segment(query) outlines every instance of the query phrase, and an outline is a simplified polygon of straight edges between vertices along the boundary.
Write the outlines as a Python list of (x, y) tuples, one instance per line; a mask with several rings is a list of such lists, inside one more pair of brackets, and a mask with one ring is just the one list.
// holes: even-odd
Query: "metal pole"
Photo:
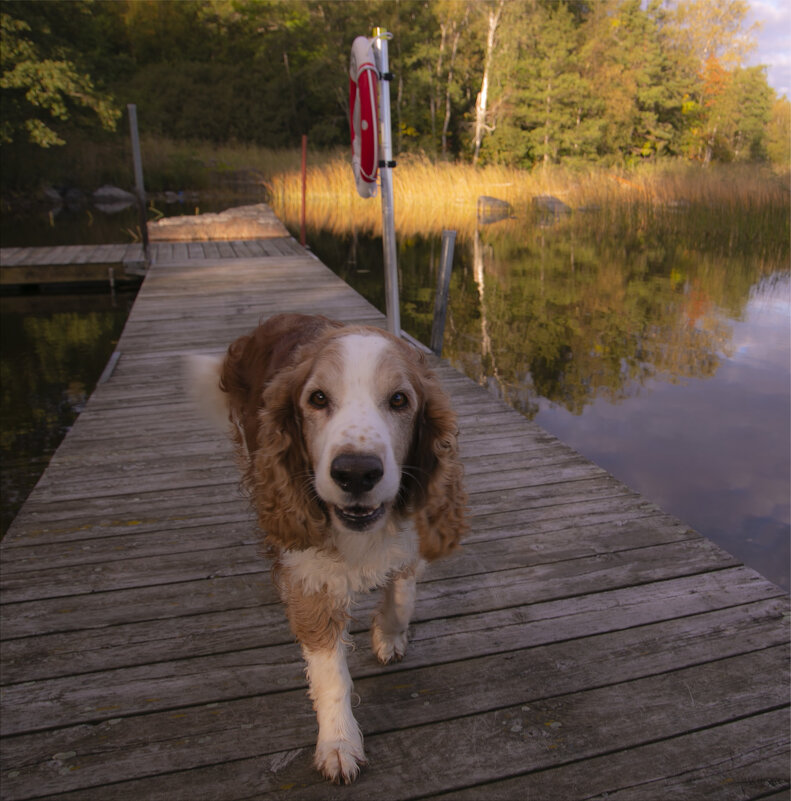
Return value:
[(434, 312), (430, 344), (430, 348), (437, 356), (441, 356), (442, 350), (447, 307), (456, 233), (455, 231), (443, 230), (442, 236), (441, 260), (435, 299)]
[(388, 48), (387, 41), (390, 35), (384, 28), (376, 27), (373, 32), (374, 38), (374, 50), (379, 71), (382, 78), (379, 85), (380, 127), (380, 141), (381, 145), (380, 178), (383, 227), (383, 246), (385, 281), (386, 310), (389, 332), (400, 337), (401, 330), (399, 304), (399, 298), (392, 181), (392, 168), (394, 164), (392, 153)]
[(127, 104), (129, 121), (135, 180), (135, 189), (138, 201), (139, 215), (142, 240), (146, 267), (149, 263), (149, 240), (147, 228), (146, 205), (146, 196), (144, 187), (142, 163), (138, 130), (136, 104)]

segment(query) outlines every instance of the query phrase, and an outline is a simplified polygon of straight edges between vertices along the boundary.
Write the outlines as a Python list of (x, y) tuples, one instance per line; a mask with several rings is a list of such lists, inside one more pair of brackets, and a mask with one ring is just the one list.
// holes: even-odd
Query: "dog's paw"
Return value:
[(387, 633), (382, 628), (378, 615), (373, 621), (371, 631), (373, 652), (380, 663), (385, 664), (400, 661), (406, 653), (408, 641), (408, 630), (395, 633)]
[(350, 785), (357, 777), (361, 767), (366, 764), (366, 760), (362, 745), (345, 740), (317, 742), (314, 762), (316, 767), (325, 778), (336, 784), (344, 783)]

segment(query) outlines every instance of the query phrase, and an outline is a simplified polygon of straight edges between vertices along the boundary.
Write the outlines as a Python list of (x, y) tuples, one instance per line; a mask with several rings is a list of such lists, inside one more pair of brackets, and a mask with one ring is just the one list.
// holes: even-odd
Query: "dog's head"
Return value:
[[(243, 383), (253, 398), (242, 404), (243, 393), (230, 393), (232, 419), (237, 423), (237, 439), (250, 456), (245, 478), (269, 541), (284, 549), (322, 545), (330, 532), (373, 533), (396, 518), (413, 516), (420, 536), (422, 556), (431, 560), (455, 548), (465, 528), (461, 465), (458, 456), (456, 419), (447, 397), (419, 350), (375, 328), (315, 324), (317, 318), (293, 317), (293, 326), (308, 326), (282, 364), (271, 364), (272, 347), (249, 348), (252, 338), (246, 338), (244, 347), (230, 347), (223, 375), (223, 386), (228, 392), (234, 376), (247, 375)], [(259, 327), (258, 340), (266, 339), (260, 330), (271, 324), (282, 328), (282, 317)], [(250, 377), (256, 368), (265, 374), (257, 381)], [(249, 358), (258, 359), (258, 368), (242, 363)], [(255, 419), (249, 419), (254, 405)]]

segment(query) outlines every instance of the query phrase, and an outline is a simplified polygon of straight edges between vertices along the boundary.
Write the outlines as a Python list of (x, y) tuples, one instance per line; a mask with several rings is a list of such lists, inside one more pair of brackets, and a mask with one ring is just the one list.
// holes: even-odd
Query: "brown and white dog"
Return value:
[(319, 730), (314, 765), (331, 781), (353, 782), (365, 760), (362, 734), (351, 710), (352, 683), (346, 661), (348, 612), (356, 593), (384, 588), (371, 628), (373, 651), (381, 664), (402, 659), (406, 650), (409, 624), (415, 601), (415, 580), (423, 564), (453, 551), (465, 531), (465, 497), (458, 451), (456, 419), (448, 399), (417, 348), (373, 327), (345, 326), (322, 316), (277, 315), (231, 344), (223, 361), (194, 359), (191, 376), (200, 399), (228, 418), (242, 467), (243, 484), (252, 499), (293, 633), (301, 646)]

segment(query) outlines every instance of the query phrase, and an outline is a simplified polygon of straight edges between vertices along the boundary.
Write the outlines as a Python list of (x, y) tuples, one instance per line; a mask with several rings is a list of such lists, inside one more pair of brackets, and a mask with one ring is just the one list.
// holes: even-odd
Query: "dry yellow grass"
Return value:
[[(736, 205), (749, 208), (788, 203), (787, 182), (760, 168), (709, 168), (680, 164), (641, 169), (622, 173), (597, 167), (584, 171), (559, 168), (524, 170), (492, 165), (477, 168), (466, 164), (434, 163), (422, 157), (402, 157), (393, 172), (394, 206), (398, 234), (406, 236), (455, 228), (463, 238), (475, 230), (478, 197), (485, 194), (510, 202), (517, 216), (524, 216), (536, 195), (553, 195), (574, 209), (589, 206), (621, 208), (624, 204), (646, 206), (699, 203), (729, 207)], [(306, 223), (313, 228), (344, 232), (352, 230), (375, 234), (381, 233), (381, 206), (378, 199), (361, 199), (356, 192), (349, 158), (337, 156), (323, 164), (311, 166), (307, 172)], [(301, 206), (301, 180), (299, 170), (289, 169), (273, 176), (270, 183), (271, 203), (276, 213), (289, 224), (298, 224)]]

